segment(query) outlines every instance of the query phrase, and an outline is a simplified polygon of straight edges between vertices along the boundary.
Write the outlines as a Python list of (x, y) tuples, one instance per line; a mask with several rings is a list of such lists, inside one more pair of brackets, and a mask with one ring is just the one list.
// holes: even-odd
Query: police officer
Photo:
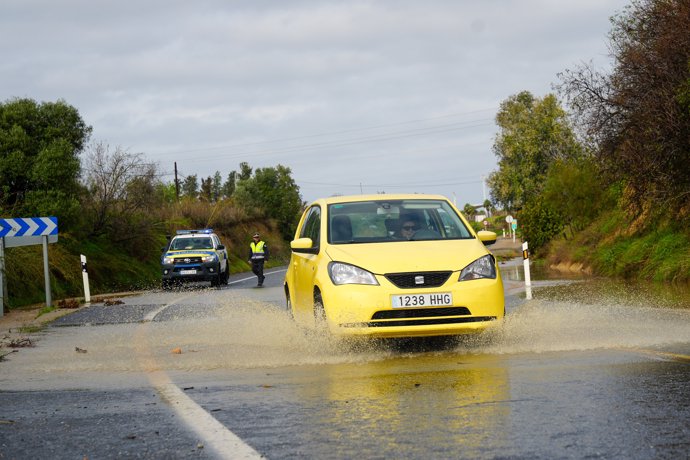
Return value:
[(269, 252), (267, 244), (261, 240), (258, 232), (253, 235), (253, 242), (250, 244), (249, 261), (252, 267), (252, 271), (258, 278), (258, 282), (257, 286), (261, 287), (265, 278), (263, 272), (264, 262), (268, 260), (269, 256)]

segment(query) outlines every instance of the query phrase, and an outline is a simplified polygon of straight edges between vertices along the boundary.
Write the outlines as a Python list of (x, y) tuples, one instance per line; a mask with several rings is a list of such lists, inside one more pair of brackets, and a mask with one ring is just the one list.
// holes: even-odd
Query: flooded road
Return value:
[(36, 337), (36, 347), (22, 349), (0, 364), (0, 458), (139, 458), (392, 458), (687, 458), (690, 446), (690, 303), (683, 294), (588, 280), (545, 280), (533, 282), (533, 300), (526, 301), (519, 282), (521, 261), (501, 266), (506, 285), (508, 313), (504, 323), (480, 336), (442, 342), (399, 342), (345, 344), (298, 329), (284, 311), (280, 269), (268, 275), (265, 289), (252, 288), (255, 278), (237, 275), (226, 288), (156, 292), (122, 298), (123, 305), (93, 305), (60, 318)]

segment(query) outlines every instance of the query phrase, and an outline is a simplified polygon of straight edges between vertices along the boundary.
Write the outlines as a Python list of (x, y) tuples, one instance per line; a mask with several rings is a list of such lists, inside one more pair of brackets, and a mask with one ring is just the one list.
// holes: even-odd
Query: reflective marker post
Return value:
[(5, 270), (5, 266), (4, 237), (0, 237), (0, 317), (4, 316), (4, 306), (6, 295), (6, 291), (5, 287), (6, 285)]
[(86, 257), (82, 254), (80, 256), (82, 272), (83, 278), (85, 303), (90, 303), (90, 290), (88, 276), (87, 266), (87, 262)]
[(525, 281), (526, 299), (532, 299), (531, 282), (529, 262), (528, 242), (523, 242), (522, 246), (523, 256), (524, 273)]

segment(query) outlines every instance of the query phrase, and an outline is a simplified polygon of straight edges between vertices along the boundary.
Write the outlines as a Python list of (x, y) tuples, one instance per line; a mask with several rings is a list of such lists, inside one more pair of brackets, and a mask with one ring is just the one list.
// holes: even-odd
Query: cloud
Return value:
[(171, 173), (173, 161), (186, 173), (207, 177), (219, 170), (224, 177), (243, 160), (255, 167), (282, 165), (290, 166), (306, 200), (334, 193), (404, 191), (410, 183), (413, 191), (459, 195), (461, 203), (483, 201), (481, 178), (497, 167), (491, 148), (496, 131), (492, 120), (501, 101), (524, 89), (541, 96), (549, 92), (558, 72), (592, 59), (606, 66), (608, 18), (627, 3), (621, 0), (567, 2), (539, 1), (371, 0), (339, 1), (165, 1), (128, 2), (72, 0), (4, 0), (0, 5), (0, 100), (26, 96), (40, 101), (62, 99), (75, 106), (94, 129), (94, 138), (142, 152)]

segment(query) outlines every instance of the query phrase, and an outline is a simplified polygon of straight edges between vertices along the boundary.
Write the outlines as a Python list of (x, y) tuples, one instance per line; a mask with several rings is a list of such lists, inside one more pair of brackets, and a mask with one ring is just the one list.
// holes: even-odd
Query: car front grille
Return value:
[(201, 263), (201, 257), (187, 257), (183, 258), (174, 258), (173, 261), (174, 265), (180, 265), (197, 264)]
[(437, 308), (403, 309), (377, 311), (372, 317), (371, 321), (363, 323), (350, 323), (340, 324), (341, 327), (350, 328), (415, 326), (454, 324), (492, 321), (498, 319), (494, 316), (490, 316), (472, 317), (469, 309), (465, 307), (439, 307)]
[(450, 271), (440, 271), (438, 272), (418, 272), (396, 273), (390, 273), (384, 275), (389, 281), (399, 288), (407, 289), (409, 288), (432, 287), (438, 287), (444, 284), (450, 276), (452, 272)]
[(468, 308), (464, 307), (440, 307), (436, 308), (406, 309), (387, 310), (379, 311), (372, 316), (372, 320), (384, 320), (406, 318), (435, 317), (448, 316), (467, 316), (471, 314)]

